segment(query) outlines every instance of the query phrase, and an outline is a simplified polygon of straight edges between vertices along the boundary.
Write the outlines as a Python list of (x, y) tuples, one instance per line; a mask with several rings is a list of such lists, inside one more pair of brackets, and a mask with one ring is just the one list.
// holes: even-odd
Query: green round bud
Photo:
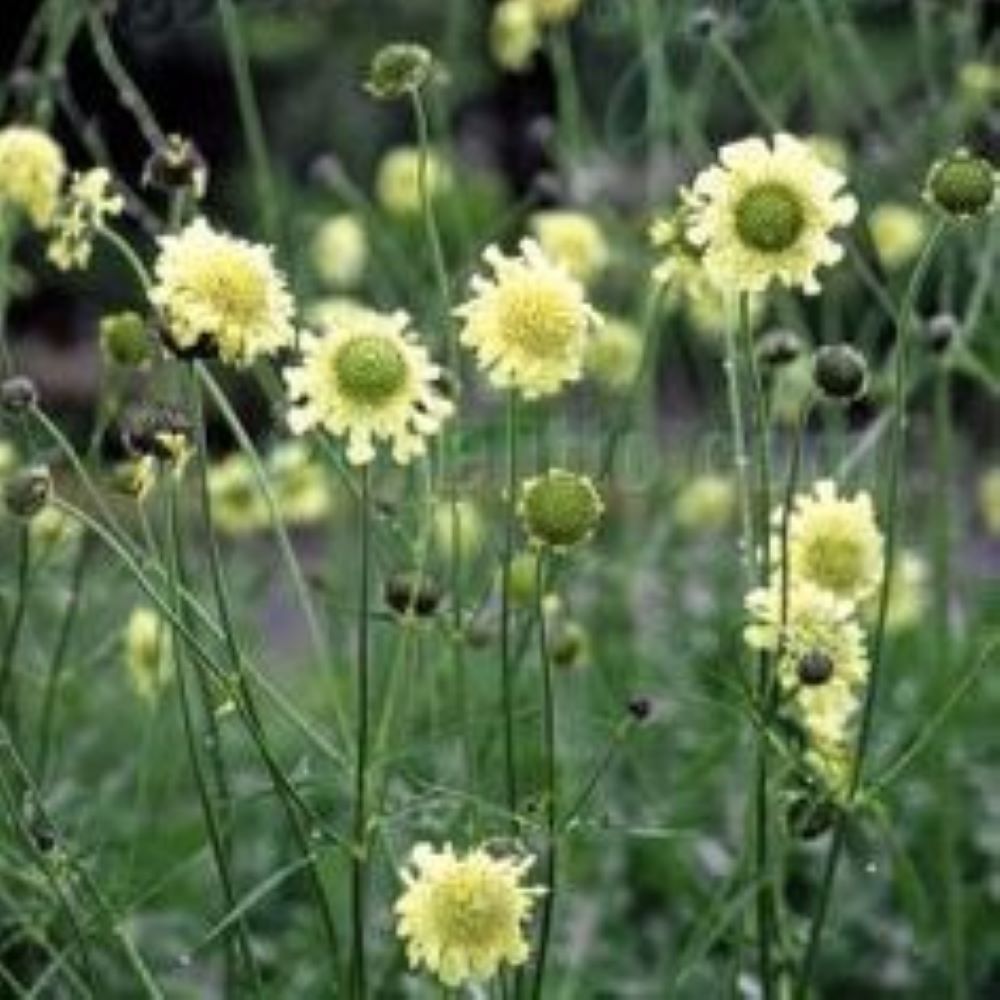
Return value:
[(51, 497), (53, 485), (48, 467), (38, 466), (21, 470), (10, 477), (4, 484), (4, 504), (9, 513), (18, 518), (27, 519), (33, 518), (43, 510)]
[(947, 214), (958, 219), (968, 219), (985, 214), (995, 203), (997, 196), (997, 175), (991, 163), (984, 158), (976, 156), (967, 150), (961, 149), (946, 158), (935, 163), (928, 174), (925, 195), (930, 202)]
[(805, 347), (803, 340), (795, 331), (787, 329), (774, 329), (763, 333), (758, 341), (756, 349), (758, 358), (762, 365), (769, 368), (778, 368), (792, 363), (803, 354)]
[(603, 503), (590, 478), (560, 469), (553, 469), (542, 476), (528, 481), (522, 487), (519, 512), (526, 533), (535, 544), (559, 550), (571, 548), (585, 541), (592, 535), (603, 513)]
[(38, 402), (38, 392), (32, 380), (24, 376), (14, 376), (4, 380), (0, 387), (0, 406), (5, 411), (11, 414), (19, 414), (34, 408)]
[(588, 633), (582, 625), (574, 621), (566, 621), (558, 628), (551, 642), (550, 655), (553, 663), (559, 667), (571, 668), (585, 663), (588, 657), (590, 648)]
[(409, 43), (395, 43), (383, 47), (375, 55), (372, 61), (365, 87), (368, 92), (378, 99), (393, 100), (418, 91), (429, 82), (434, 66), (434, 61), (431, 52), (421, 45)]
[(153, 345), (144, 319), (136, 313), (129, 310), (103, 317), (99, 325), (99, 334), (103, 355), (112, 363), (120, 366), (133, 368), (142, 366), (152, 359)]
[(393, 575), (385, 583), (383, 594), (386, 604), (396, 613), (405, 617), (427, 618), (435, 615), (443, 596), (443, 591), (436, 581), (425, 573), (413, 572), (401, 572)]
[(864, 355), (846, 343), (821, 347), (815, 354), (813, 370), (814, 381), (827, 398), (845, 403), (857, 400), (866, 392), (868, 380), (868, 367)]

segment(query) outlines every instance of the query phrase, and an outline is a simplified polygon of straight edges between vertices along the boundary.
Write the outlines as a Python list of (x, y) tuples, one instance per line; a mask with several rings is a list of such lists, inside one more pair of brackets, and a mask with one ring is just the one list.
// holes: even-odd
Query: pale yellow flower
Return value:
[(361, 309), (351, 321), (330, 328), (322, 335), (308, 334), (303, 337), (301, 361), (284, 372), (292, 405), (288, 414), (289, 426), (296, 435), (321, 425), (335, 435), (347, 438), (347, 460), (356, 466), (373, 461), (378, 439), (390, 442), (394, 461), (404, 464), (426, 452), (426, 438), (437, 433), (454, 407), (438, 390), (442, 370), (430, 360), (427, 351), (408, 330), (409, 318), (405, 313), (384, 314)]
[(513, 72), (520, 72), (527, 69), (541, 44), (541, 30), (531, 0), (504, 0), (494, 7), (489, 32), (490, 51), (497, 64), (504, 69)]
[(483, 256), (493, 275), (473, 277), (472, 298), (455, 312), (462, 320), (461, 342), (475, 351), (480, 366), (497, 388), (516, 388), (528, 399), (557, 393), (565, 384), (580, 380), (588, 337), (600, 318), (588, 303), (582, 285), (549, 259), (534, 240), (524, 239), (518, 256), (505, 256), (495, 247), (489, 247)]
[(347, 289), (356, 286), (362, 278), (368, 258), (368, 242), (364, 227), (355, 214), (343, 213), (325, 220), (316, 231), (311, 244), (311, 258), (314, 269), (323, 284), (332, 289)]
[(576, 16), (582, 6), (583, 0), (531, 0), (538, 21), (544, 25), (566, 22)]
[(22, 211), (35, 229), (44, 230), (49, 226), (57, 209), (60, 191), (66, 171), (65, 158), (61, 148), (47, 133), (34, 127), (13, 125), (0, 129), (0, 210), (12, 206)]
[(274, 267), (270, 249), (217, 231), (200, 217), (178, 234), (162, 236), (149, 299), (162, 316), (166, 336), (174, 348), (183, 353), (205, 349), (216, 352), (223, 361), (244, 367), (293, 343), (293, 304), (282, 274)]
[(603, 232), (595, 220), (583, 212), (568, 210), (550, 209), (534, 213), (529, 220), (530, 227), (547, 257), (564, 268), (573, 277), (585, 284), (594, 280), (606, 267), (610, 258), (610, 251)]
[(135, 607), (131, 613), (126, 624), (124, 636), (126, 664), (129, 678), (137, 695), (146, 702), (155, 702), (163, 688), (172, 675), (172, 663), (170, 657), (171, 640), (170, 627), (156, 611), (148, 607)]
[(524, 928), (539, 890), (524, 886), (523, 877), (532, 864), (531, 857), (501, 858), (479, 848), (459, 856), (448, 843), (439, 851), (427, 844), (418, 844), (412, 851), (408, 868), (402, 873), (405, 889), (395, 905), (398, 935), (406, 944), (407, 957), (412, 967), (424, 966), (449, 987), (491, 979), (503, 966), (517, 967), (526, 961), (530, 952)]
[(868, 221), (873, 243), (880, 260), (887, 270), (896, 270), (910, 263), (919, 253), (927, 237), (928, 225), (926, 216), (904, 204), (888, 202), (876, 206), (872, 211)]
[[(928, 606), (929, 569), (923, 557), (914, 551), (905, 550), (896, 557), (891, 575), (889, 598), (885, 624), (888, 632), (902, 632), (919, 625)], [(866, 621), (871, 625), (876, 622), (880, 594), (876, 593), (869, 599), (864, 608)]]
[[(387, 152), (377, 167), (375, 186), (376, 198), (381, 207), (391, 214), (402, 217), (417, 215), (421, 210), (422, 204), (420, 188), (421, 154), (418, 147), (401, 146)], [(432, 198), (440, 196), (452, 186), (453, 178), (450, 166), (435, 150), (429, 150), (426, 164), (426, 183), (428, 195)]]
[(235, 537), (239, 537), (259, 531), (269, 521), (269, 509), (250, 462), (242, 450), (230, 454), (210, 466), (208, 472), (208, 484), (213, 522), (222, 533)]
[(722, 147), (718, 163), (698, 175), (688, 196), (689, 219), (687, 237), (704, 251), (704, 265), (716, 284), (734, 292), (761, 292), (774, 282), (812, 294), (819, 291), (816, 270), (839, 262), (844, 249), (830, 238), (834, 229), (850, 224), (858, 208), (853, 198), (841, 192), (846, 180), (841, 173), (826, 166), (804, 142), (781, 132), (774, 137), (772, 146), (760, 138), (751, 138)]
[[(851, 496), (839, 496), (834, 481), (823, 480), (814, 484), (811, 491), (798, 494), (794, 501), (788, 523), (788, 551), (790, 579), (795, 587), (802, 583), (811, 583), (844, 600), (856, 602), (862, 601), (874, 594), (880, 585), (883, 569), (883, 538), (877, 524), (871, 496), (863, 491)], [(776, 528), (771, 551), (780, 553), (779, 531), (781, 511), (774, 517)]]
[(314, 459), (301, 441), (284, 441), (275, 446), (267, 456), (266, 467), (281, 518), (287, 525), (303, 525), (319, 522), (330, 515), (332, 507), (329, 484), (322, 465)]
[(586, 373), (605, 390), (614, 393), (626, 392), (632, 388), (639, 373), (643, 356), (643, 343), (641, 335), (633, 324), (625, 320), (608, 318), (595, 332), (587, 344), (584, 359)]
[(723, 530), (731, 523), (736, 512), (737, 500), (735, 485), (731, 477), (710, 473), (706, 473), (695, 477), (685, 484), (674, 499), (673, 508), (674, 520), (678, 527), (688, 532), (713, 533)]
[(84, 268), (89, 264), (95, 236), (107, 219), (120, 215), (125, 207), (124, 198), (114, 190), (111, 175), (106, 169), (98, 167), (82, 173), (75, 173), (51, 223), (52, 235), (47, 251), (48, 259), (59, 269), (65, 271)]

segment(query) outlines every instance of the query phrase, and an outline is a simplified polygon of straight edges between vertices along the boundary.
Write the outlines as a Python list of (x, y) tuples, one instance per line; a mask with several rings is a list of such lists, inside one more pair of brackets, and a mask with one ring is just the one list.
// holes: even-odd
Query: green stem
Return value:
[(539, 551), (536, 569), (536, 614), (538, 622), (542, 685), (542, 708), (544, 755), (546, 853), (545, 858), (545, 895), (542, 901), (539, 935), (539, 944), (533, 986), (533, 996), (538, 1000), (543, 997), (544, 979), (553, 921), (557, 886), (557, 818), (558, 814), (556, 752), (556, 724), (553, 676), (543, 598), (545, 581), (545, 554)]
[(369, 734), (370, 577), (371, 569), (370, 560), (371, 476), (370, 466), (366, 465), (361, 471), (360, 524), (360, 577), (356, 693), (356, 749), (351, 893), (352, 935), (352, 996), (360, 1000), (367, 995), (366, 944), (366, 926), (368, 861), (367, 770), (368, 766)]
[(828, 852), (795, 994), (798, 1000), (806, 1000), (819, 953), (835, 877), (843, 851), (850, 811), (861, 783), (883, 665), (887, 614), (900, 519), (899, 502), (901, 471), (904, 453), (908, 417), (906, 408), (909, 352), (916, 303), (931, 262), (945, 230), (945, 222), (939, 221), (933, 230), (911, 275), (898, 312), (893, 393), (893, 418), (884, 502), (887, 520), (885, 531), (885, 555), (871, 659), (871, 670), (863, 707), (856, 752), (845, 805), (839, 813)]
[(278, 241), (280, 224), (280, 208), (260, 110), (252, 79), (249, 61), (244, 42), (238, 12), (232, 0), (217, 0), (217, 8), (222, 29), (229, 68), (235, 87), (240, 120), (253, 170), (259, 209), (266, 238), (273, 243)]
[(501, 698), (504, 723), (504, 766), (506, 801), (512, 834), (517, 834), (517, 781), (514, 750), (514, 716), (511, 601), (511, 565), (513, 557), (517, 476), (517, 400), (514, 389), (510, 389), (507, 398), (506, 425), (506, 484), (501, 589)]
[(19, 711), (17, 690), (16, 655), (27, 612), (31, 578), (31, 533), (30, 522), (24, 521), (18, 525), (18, 532), (16, 589), (14, 607), (6, 631), (0, 663), (0, 717), (7, 721), (13, 738), (17, 740), (19, 733)]

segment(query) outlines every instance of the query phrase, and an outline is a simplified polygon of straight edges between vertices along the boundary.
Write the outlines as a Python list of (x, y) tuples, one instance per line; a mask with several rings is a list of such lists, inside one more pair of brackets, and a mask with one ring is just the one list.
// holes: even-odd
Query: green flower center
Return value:
[(523, 514), (526, 527), (530, 535), (541, 543), (561, 548), (575, 545), (585, 540), (594, 529), (602, 513), (601, 501), (589, 479), (568, 472), (552, 471), (544, 477), (529, 484), (523, 497)]
[(744, 195), (736, 206), (736, 229), (742, 240), (756, 250), (766, 253), (780, 253), (793, 245), (803, 230), (805, 219), (800, 201), (788, 187), (779, 183), (764, 183), (753, 188)]
[(408, 372), (406, 361), (400, 348), (387, 338), (370, 334), (362, 334), (353, 338), (340, 349), (334, 361), (335, 377), (338, 388), (348, 397), (355, 402), (376, 406), (384, 403), (395, 395), (405, 384)]

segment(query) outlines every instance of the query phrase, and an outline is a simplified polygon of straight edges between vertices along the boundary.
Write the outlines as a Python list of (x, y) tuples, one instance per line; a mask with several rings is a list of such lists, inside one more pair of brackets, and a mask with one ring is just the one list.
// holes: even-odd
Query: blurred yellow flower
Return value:
[(47, 133), (34, 127), (13, 125), (0, 129), (0, 210), (9, 205), (21, 210), (36, 229), (43, 230), (49, 226), (57, 209), (60, 191), (66, 170), (65, 158), (61, 148)]
[(606, 390), (615, 393), (627, 392), (634, 384), (641, 366), (643, 353), (642, 336), (633, 324), (625, 320), (609, 318), (599, 326), (587, 343), (584, 358), (585, 373)]
[[(422, 208), (420, 185), (421, 155), (418, 147), (401, 146), (391, 150), (383, 157), (377, 168), (375, 183), (376, 198), (381, 207), (390, 214), (401, 217), (415, 216)], [(449, 189), (453, 182), (451, 167), (439, 154), (430, 149), (426, 164), (426, 182), (428, 195), (432, 198), (438, 197)]]
[(311, 243), (311, 259), (315, 272), (325, 286), (334, 289), (350, 289), (361, 281), (368, 258), (368, 241), (363, 225), (354, 214), (344, 213), (326, 219), (317, 230)]
[(928, 226), (926, 217), (920, 212), (903, 204), (888, 202), (876, 206), (872, 211), (868, 221), (873, 243), (882, 265), (888, 270), (896, 270), (910, 263), (919, 253), (927, 236)]
[(685, 531), (695, 533), (715, 533), (724, 529), (732, 522), (736, 509), (736, 494), (735, 485), (729, 476), (706, 473), (695, 477), (685, 484), (674, 499), (673, 506), (674, 521), (678, 527)]
[(494, 7), (489, 32), (490, 51), (494, 59), (501, 68), (513, 72), (520, 72), (528, 68), (541, 43), (540, 27), (531, 0), (504, 0)]
[(531, 0), (538, 21), (543, 24), (556, 24), (570, 20), (578, 13), (584, 0)]
[(610, 258), (609, 248), (601, 228), (595, 220), (583, 212), (551, 209), (534, 213), (529, 221), (530, 227), (547, 257), (564, 268), (573, 277), (585, 284), (594, 280), (605, 268)]
[(980, 510), (987, 533), (994, 537), (1000, 537), (1000, 466), (989, 470), (980, 478), (978, 493)]
[(405, 941), (408, 959), (412, 967), (424, 966), (447, 986), (455, 988), (465, 983), (483, 982), (493, 977), (504, 966), (520, 966), (528, 959), (529, 949), (524, 928), (539, 890), (523, 885), (523, 877), (532, 863), (531, 857), (499, 858), (480, 848), (458, 856), (448, 843), (439, 851), (427, 844), (418, 844), (410, 854), (409, 867), (401, 873), (406, 887), (395, 905), (398, 936)]
[(268, 522), (269, 511), (264, 497), (260, 490), (249, 459), (242, 451), (232, 453), (208, 468), (208, 484), (213, 522), (218, 529), (225, 534), (236, 537), (254, 533)]
[[(928, 590), (929, 572), (926, 561), (917, 552), (906, 550), (897, 555), (891, 576), (889, 599), (886, 616), (886, 629), (891, 632), (902, 632), (919, 625), (928, 606), (929, 598)], [(870, 624), (876, 623), (880, 595), (874, 594), (864, 607), (866, 621)]]
[(153, 608), (139, 606), (133, 609), (126, 624), (124, 638), (126, 664), (129, 678), (136, 693), (143, 700), (150, 703), (155, 702), (172, 675), (172, 663), (170, 658), (171, 638), (169, 626)]

